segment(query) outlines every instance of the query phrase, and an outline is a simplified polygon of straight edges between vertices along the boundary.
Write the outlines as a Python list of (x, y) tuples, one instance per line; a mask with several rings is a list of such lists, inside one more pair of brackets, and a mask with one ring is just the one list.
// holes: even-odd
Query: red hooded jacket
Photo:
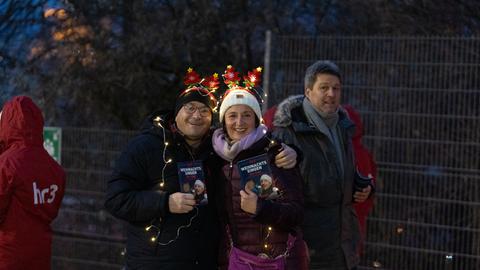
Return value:
[(45, 270), (50, 269), (52, 232), (50, 224), (57, 215), (64, 193), (66, 177), (64, 171), (57, 162), (50, 157), (43, 147), (43, 119), (41, 111), (30, 98), (18, 95), (4, 105), (0, 118), (0, 256), (0, 270), (17, 270), (32, 269)]
[[(362, 144), (362, 138), (364, 134), (364, 129), (362, 121), (358, 112), (354, 110), (351, 105), (342, 105), (345, 111), (347, 111), (349, 117), (354, 123), (356, 127), (354, 137), (353, 135), (352, 141), (355, 157), (355, 163), (360, 173), (363, 175), (372, 177), (374, 185), (376, 184), (377, 171), (377, 167), (372, 155), (368, 149)], [(374, 203), (372, 195), (365, 202), (359, 203), (355, 203), (354, 207), (357, 213), (360, 227), (361, 237), (361, 242), (359, 246), (359, 253), (362, 254), (364, 242), (366, 238), (366, 219)]]

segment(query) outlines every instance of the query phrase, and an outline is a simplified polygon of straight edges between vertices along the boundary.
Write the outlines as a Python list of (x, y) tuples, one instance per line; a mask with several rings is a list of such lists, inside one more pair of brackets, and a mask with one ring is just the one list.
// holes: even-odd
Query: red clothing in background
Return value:
[(51, 250), (51, 240), (52, 234), (50, 224), (57, 215), (64, 194), (65, 182), (65, 173), (58, 163), (50, 157), (43, 147), (43, 118), (40, 110), (29, 97), (19, 96), (6, 103), (0, 117), (0, 169), (0, 270), (23, 270), (27, 269), (50, 270)]
[(263, 114), (263, 119), (264, 123), (268, 128), (268, 130), (272, 132), (274, 127), (273, 124), (274, 116), (277, 109), (277, 107), (276, 105), (271, 107)]
[[(376, 184), (377, 170), (376, 164), (371, 153), (362, 143), (362, 138), (364, 134), (364, 127), (359, 114), (349, 105), (342, 105), (345, 111), (347, 111), (349, 118), (353, 121), (356, 126), (355, 132), (352, 141), (355, 157), (355, 163), (360, 173), (365, 176), (372, 176), (374, 185)], [(366, 219), (370, 211), (373, 207), (374, 202), (372, 195), (365, 202), (359, 203), (355, 203), (354, 207), (357, 213), (360, 227), (361, 237), (361, 242), (359, 246), (359, 253), (362, 254), (363, 250), (364, 242), (366, 238)]]

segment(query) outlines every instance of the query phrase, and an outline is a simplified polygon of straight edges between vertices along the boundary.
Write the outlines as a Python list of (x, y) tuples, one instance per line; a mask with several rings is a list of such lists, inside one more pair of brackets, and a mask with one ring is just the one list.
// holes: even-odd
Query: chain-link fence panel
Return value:
[(323, 36), (314, 38), (293, 36), (273, 36), (270, 42), (270, 58), (266, 59), (268, 76), (268, 107), (276, 104), (288, 96), (303, 93), (303, 82), (305, 69), (316, 60), (327, 59), (334, 61), (341, 68), (343, 75), (342, 97), (344, 103), (348, 103), (358, 110), (364, 120), (366, 135), (364, 142), (373, 152), (379, 166), (378, 189), (374, 211), (368, 219), (366, 250), (362, 260), (362, 269), (480, 269), (480, 52), (480, 38), (428, 37), (349, 37)]
[(106, 183), (112, 171), (117, 158), (135, 132), (131, 131), (90, 129), (82, 128), (63, 128), (62, 157), (62, 165), (67, 173), (67, 187), (59, 214), (53, 225), (54, 234), (52, 252), (52, 268), (58, 270), (63, 269), (74, 270), (97, 269), (101, 270), (122, 269), (124, 258), (125, 226), (123, 222), (114, 218), (106, 212), (103, 206)]

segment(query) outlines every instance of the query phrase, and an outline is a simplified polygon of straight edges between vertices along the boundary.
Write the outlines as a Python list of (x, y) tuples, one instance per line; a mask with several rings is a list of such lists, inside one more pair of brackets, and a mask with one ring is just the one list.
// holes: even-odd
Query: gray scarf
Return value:
[(344, 170), (343, 157), (343, 153), (337, 125), (339, 117), (338, 108), (335, 113), (329, 114), (320, 111), (315, 108), (308, 99), (309, 98), (305, 97), (302, 104), (304, 112), (308, 119), (310, 123), (314, 125), (319, 131), (326, 135), (334, 146), (338, 159), (339, 169), (342, 176)]

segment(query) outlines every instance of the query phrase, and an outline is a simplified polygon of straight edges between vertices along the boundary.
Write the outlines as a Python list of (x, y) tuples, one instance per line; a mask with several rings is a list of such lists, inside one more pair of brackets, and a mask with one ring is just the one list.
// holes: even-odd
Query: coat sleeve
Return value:
[(0, 224), (4, 222), (11, 202), (13, 190), (14, 178), (4, 161), (0, 166)]
[(274, 177), (277, 180), (276, 185), (280, 190), (281, 194), (279, 198), (275, 200), (266, 200), (258, 199), (257, 204), (257, 211), (254, 218), (259, 223), (272, 225), (287, 231), (291, 231), (292, 230), (303, 222), (304, 213), (303, 200), (302, 178), (298, 166), (291, 169), (284, 169), (275, 167), (272, 164), (272, 170)]
[(299, 147), (295, 144), (295, 141), (293, 135), (290, 128), (288, 127), (275, 127), (274, 131), (272, 133), (273, 138), (282, 142), (286, 144), (294, 150), (297, 154), (297, 164), (301, 163), (302, 162), (304, 158), (303, 153)]
[[(294, 139), (294, 135), (293, 130), (289, 127), (275, 127), (274, 131), (272, 133), (273, 137), (278, 140), (290, 146), (296, 150), (297, 152), (297, 149), (300, 150), (296, 145), (296, 143)], [(297, 154), (298, 156), (298, 151)]]
[(118, 160), (112, 176), (107, 185), (105, 207), (115, 217), (134, 223), (141, 223), (148, 222), (166, 215), (168, 211), (168, 200), (169, 194), (161, 190), (154, 190), (152, 187), (152, 180), (149, 175), (152, 170), (154, 170), (153, 166), (163, 166), (163, 164), (152, 164), (152, 156), (155, 154), (161, 155), (161, 153), (155, 153), (157, 150), (149, 144), (145, 138), (141, 136), (129, 144)]

